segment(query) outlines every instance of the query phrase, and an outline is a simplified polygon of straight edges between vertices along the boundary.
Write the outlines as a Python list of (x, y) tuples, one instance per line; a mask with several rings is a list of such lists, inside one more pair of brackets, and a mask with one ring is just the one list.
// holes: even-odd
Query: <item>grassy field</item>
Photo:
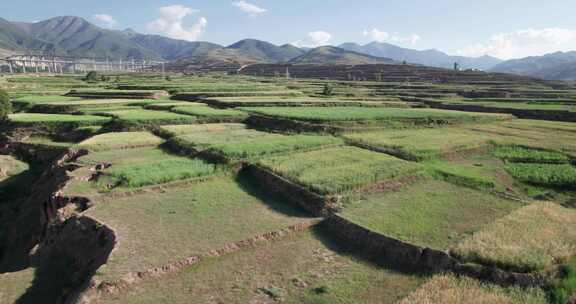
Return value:
[(78, 97), (71, 97), (55, 95), (48, 95), (44, 96), (40, 95), (32, 95), (28, 96), (24, 96), (20, 97), (14, 99), (13, 102), (17, 103), (34, 104), (48, 103), (59, 102), (57, 103), (66, 102), (78, 101), (82, 99)]
[(395, 155), (400, 156), (406, 159), (419, 161), (437, 158), (444, 154), (451, 153), (461, 150), (471, 149), (485, 146), (491, 138), (491, 136), (459, 128), (452, 127), (448, 128), (418, 129), (392, 130), (382, 130), (366, 132), (360, 132), (346, 133), (341, 136), (352, 142), (361, 144), (389, 151)]
[(106, 171), (105, 174), (115, 180), (116, 187), (129, 188), (135, 188), (152, 185), (167, 183), (172, 181), (207, 177), (215, 173), (215, 165), (209, 164), (202, 160), (196, 159), (169, 157), (151, 160), (151, 162), (124, 166), (114, 166)]
[(232, 109), (217, 109), (209, 107), (189, 106), (180, 106), (171, 109), (171, 111), (176, 113), (183, 114), (191, 115), (201, 117), (218, 119), (219, 118), (233, 118), (241, 120), (249, 116), (244, 112)]
[(544, 304), (548, 303), (547, 297), (543, 290), (537, 288), (525, 289), (514, 287), (504, 288), (499, 286), (481, 282), (470, 278), (458, 277), (450, 275), (437, 275), (424, 284), (417, 290), (401, 301), (397, 304), (430, 304), (434, 303), (451, 304), (458, 304), (462, 303), (473, 304)]
[(70, 124), (81, 126), (101, 125), (109, 121), (109, 117), (96, 116), (92, 115), (77, 115), (55, 114), (46, 114), (24, 113), (18, 113), (16, 114), (10, 114), (9, 119), (11, 123), (21, 126), (56, 126)]
[(506, 109), (539, 110), (567, 111), (576, 111), (576, 105), (563, 103), (554, 103), (548, 102), (544, 103), (528, 102), (499, 102), (479, 101), (471, 100), (473, 101), (462, 102), (464, 101), (450, 102), (451, 104), (466, 105), (470, 105), (490, 107)]
[(429, 121), (450, 120), (461, 122), (471, 122), (481, 120), (496, 120), (510, 118), (506, 115), (463, 112), (428, 109), (377, 108), (355, 107), (255, 107), (251, 108), (247, 107), (242, 109), (248, 112), (273, 117), (284, 118), (322, 123), (344, 121), (367, 121), (374, 120), (378, 121), (401, 120)]
[(381, 234), (421, 246), (442, 250), (456, 244), (486, 224), (491, 223), (494, 219), (505, 215), (518, 208), (523, 207), (521, 203), (501, 199), (492, 195), (439, 181), (428, 180), (404, 187), (397, 191), (381, 195), (374, 195), (349, 205), (342, 214), (344, 218)]
[(174, 136), (178, 136), (182, 135), (199, 133), (212, 132), (222, 132), (229, 131), (246, 129), (248, 127), (246, 125), (234, 123), (218, 123), (216, 124), (187, 125), (167, 125), (161, 126), (162, 130), (169, 133)]
[(245, 107), (292, 106), (373, 106), (394, 105), (401, 107), (406, 105), (400, 102), (393, 103), (391, 102), (355, 100), (351, 100), (327, 98), (280, 97), (273, 98), (271, 97), (222, 97), (202, 101), (206, 103), (224, 106)]
[(105, 223), (114, 229), (121, 241), (117, 245), (107, 264), (98, 271), (96, 279), (111, 280), (118, 279), (129, 272), (140, 271), (178, 261), (196, 254), (203, 254), (215, 249), (219, 249), (232, 242), (244, 240), (256, 235), (280, 229), (301, 222), (304, 218), (287, 204), (264, 196), (258, 185), (244, 180), (235, 181), (229, 178), (220, 178), (188, 187), (160, 193), (152, 192), (137, 196), (117, 199), (112, 202), (98, 204), (87, 212), (87, 215)]
[(197, 159), (192, 159), (169, 154), (157, 148), (149, 147), (147, 148), (141, 148), (117, 150), (104, 149), (80, 158), (77, 162), (85, 164), (92, 164), (107, 163), (112, 164), (110, 168), (104, 170), (104, 175), (100, 177), (96, 183), (100, 189), (108, 189), (112, 187), (117, 191), (152, 185), (162, 184), (179, 180), (205, 178), (213, 175), (216, 171), (216, 167), (201, 160)]
[(569, 163), (571, 159), (569, 156), (563, 153), (555, 151), (550, 151), (537, 149), (521, 146), (513, 146), (497, 146), (493, 151), (494, 156), (510, 162), (525, 163), (553, 163), (551, 164)]
[(148, 132), (114, 132), (112, 133), (107, 133), (94, 136), (79, 143), (78, 146), (84, 148), (94, 151), (110, 150), (115, 149), (122, 149), (149, 146), (157, 146), (164, 142), (162, 139)]
[(505, 167), (509, 174), (524, 183), (543, 186), (560, 188), (571, 189), (576, 186), (576, 167), (569, 164), (536, 164), (514, 163), (510, 163)]
[(111, 111), (103, 112), (121, 121), (132, 123), (147, 124), (180, 124), (195, 123), (198, 119), (193, 116), (164, 111), (149, 110), (141, 109), (134, 110), (129, 110)]
[(34, 267), (17, 272), (11, 273), (6, 273), (0, 274), (0, 303), (17, 303), (17, 301), (21, 296), (25, 294), (27, 289), (31, 287), (35, 276), (35, 271)]
[(200, 131), (186, 134), (176, 137), (176, 140), (179, 145), (193, 149), (197, 151), (207, 151), (224, 156), (229, 159), (255, 159), (278, 154), (282, 154), (304, 150), (311, 150), (342, 145), (344, 140), (335, 137), (327, 136), (301, 135), (286, 135), (262, 132), (250, 129), (234, 129), (230, 130), (205, 132)]
[(323, 303), (346, 304), (350, 303), (387, 304), (395, 303), (419, 286), (422, 281), (419, 277), (397, 273), (371, 264), (339, 252), (337, 242), (325, 237), (321, 232), (305, 232), (276, 242), (262, 244), (257, 247), (217, 258), (205, 260), (198, 265), (187, 269), (180, 273), (159, 280), (147, 281), (130, 293), (107, 297), (96, 304), (111, 303), (171, 303), (176, 304), (207, 303), (214, 301), (218, 303), (273, 303), (277, 302), (294, 304), (307, 303)]
[(483, 135), (492, 136), (492, 140), (498, 144), (503, 145), (518, 145), (527, 146), (562, 152), (576, 156), (576, 141), (574, 140), (575, 132), (574, 123), (557, 122), (526, 120), (512, 120), (494, 124), (489, 124), (462, 126), (465, 130), (471, 130)]
[(182, 101), (178, 102), (169, 101), (165, 101), (163, 102), (157, 102), (148, 104), (144, 106), (145, 109), (158, 110), (169, 110), (176, 107), (190, 107), (199, 106), (206, 107), (207, 105), (203, 103), (193, 102)]
[(429, 172), (440, 179), (459, 185), (481, 190), (491, 190), (504, 191), (506, 187), (498, 177), (498, 167), (480, 162), (475, 162), (472, 164), (467, 163), (466, 160), (460, 161), (430, 160), (423, 163)]
[[(576, 186), (576, 123), (515, 119), (509, 115), (452, 111), (428, 108), (438, 102), (489, 106), (500, 112), (509, 109), (575, 111), (576, 88), (572, 83), (535, 81), (499, 75), (489, 78), (465, 71), (467, 79), (448, 77), (446, 82), (421, 82), (398, 70), (399, 75), (382, 73), (382, 81), (367, 81), (352, 73), (347, 80), (309, 79), (231, 75), (129, 74), (111, 75), (111, 80), (88, 84), (80, 77), (0, 77), (0, 88), (7, 90), (15, 102), (10, 124), (2, 125), (2, 134), (27, 143), (56, 147), (87, 148), (91, 152), (70, 164), (85, 166), (69, 173), (73, 178), (60, 195), (90, 198), (90, 208), (84, 211), (73, 203), (61, 211), (91, 217), (114, 230), (118, 239), (109, 261), (94, 276), (95, 281), (113, 281), (144, 271), (224, 248), (233, 249), (238, 241), (253, 245), (223, 256), (203, 258), (201, 263), (164, 276), (147, 278), (121, 293), (92, 301), (96, 303), (282, 303), (294, 304), (425, 303), (547, 303), (564, 303), (576, 290), (576, 216), (574, 212)], [(341, 216), (374, 232), (425, 247), (452, 251), (465, 262), (480, 263), (516, 271), (533, 271), (560, 267), (559, 275), (546, 290), (506, 288), (448, 275), (433, 276), (396, 273), (338, 240), (333, 232), (320, 226), (272, 241), (263, 241), (261, 235), (278, 236), (271, 232), (310, 220), (304, 211), (276, 197), (245, 171), (237, 172), (211, 162), (247, 163), (270, 171), (321, 196), (343, 197)], [(37, 188), (33, 183), (46, 168), (35, 163), (26, 164), (0, 155), (0, 218), (21, 212), (20, 201)], [(38, 278), (31, 267), (23, 271), (0, 275), (0, 302), (16, 302)], [(44, 289), (33, 302), (53, 302), (51, 296), (62, 294), (63, 288), (56, 283), (42, 282)], [(109, 165), (90, 181), (83, 179), (98, 164)], [(311, 129), (337, 134), (328, 136), (300, 133)], [(86, 98), (62, 96), (72, 90), (83, 93)], [(97, 133), (112, 130), (150, 130), (146, 132)], [(286, 133), (263, 132), (265, 128), (281, 130)], [(527, 203), (530, 198), (554, 202)], [(327, 84), (334, 90), (324, 93)]]
[(456, 254), (465, 260), (493, 265), (524, 272), (543, 270), (557, 264), (565, 263), (570, 258), (576, 254), (576, 211), (562, 207), (556, 204), (548, 202), (537, 202), (523, 208), (491, 224), (456, 246), (453, 250)]
[(342, 194), (362, 188), (379, 182), (383, 182), (398, 177), (416, 174), (421, 170), (421, 166), (384, 154), (352, 147), (337, 147), (323, 150), (266, 158), (256, 162), (260, 166), (266, 168), (277, 174), (297, 183), (314, 192), (321, 194)]
[(28, 164), (8, 155), (0, 155), (0, 182), (13, 176), (21, 173), (29, 169), (29, 165)]

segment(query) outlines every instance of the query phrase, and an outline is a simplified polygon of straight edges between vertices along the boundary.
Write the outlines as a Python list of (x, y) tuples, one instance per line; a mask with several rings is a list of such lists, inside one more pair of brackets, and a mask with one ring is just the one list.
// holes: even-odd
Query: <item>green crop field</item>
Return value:
[(562, 164), (558, 165), (554, 164), (534, 164), (512, 163), (506, 165), (506, 169), (512, 176), (525, 183), (539, 185), (554, 187), (562, 187), (573, 188), (576, 184), (576, 167), (568, 164)]
[(421, 170), (421, 166), (388, 155), (352, 147), (338, 147), (323, 150), (306, 152), (289, 155), (266, 158), (257, 162), (258, 165), (297, 183), (314, 192), (321, 194), (342, 194), (381, 182), (402, 176), (416, 174)]
[(343, 140), (335, 137), (327, 136), (305, 135), (288, 135), (267, 133), (249, 129), (233, 129), (227, 130), (206, 132), (200, 131), (182, 135), (175, 138), (176, 143), (181, 146), (192, 149), (199, 152), (206, 151), (224, 156), (230, 159), (254, 159), (278, 154), (282, 154), (304, 150), (313, 150), (328, 147), (343, 145)]
[[(98, 188), (110, 189), (113, 188), (117, 191), (146, 186), (168, 183), (174, 181), (189, 179), (205, 178), (212, 175), (217, 171), (215, 165), (207, 163), (203, 160), (195, 159), (172, 155), (154, 147), (117, 150), (112, 150), (111, 147), (120, 148), (117, 146), (104, 146), (99, 152), (95, 152), (79, 159), (79, 163), (94, 164), (107, 163), (111, 165), (96, 182)], [(123, 138), (127, 136), (138, 137), (150, 141), (149, 137), (135, 132), (122, 133), (114, 139)], [(138, 146), (131, 142), (130, 146)]]
[(207, 177), (215, 173), (215, 166), (197, 159), (178, 158), (180, 159), (165, 158), (161, 159), (155, 159), (148, 163), (120, 166), (114, 166), (110, 169), (106, 170), (106, 175), (115, 181), (114, 183), (119, 187), (126, 188), (135, 188), (152, 185), (167, 183), (171, 181)]
[(77, 97), (57, 96), (53, 96), (49, 95), (47, 96), (35, 95), (32, 95), (28, 96), (24, 96), (16, 98), (13, 101), (17, 103), (34, 104), (44, 103), (61, 102), (65, 102), (78, 101), (82, 99)]
[(136, 109), (134, 110), (128, 110), (110, 111), (102, 112), (115, 118), (119, 120), (132, 123), (147, 124), (180, 124), (193, 123), (197, 121), (197, 118), (192, 116), (169, 112), (165, 111), (161, 111), (140, 109)]
[(480, 134), (491, 136), (493, 141), (501, 145), (519, 145), (557, 151), (567, 153), (576, 157), (576, 143), (574, 140), (574, 123), (556, 122), (525, 120), (513, 120), (494, 124), (488, 124), (465, 126), (461, 127), (467, 130), (471, 130)]
[(474, 101), (464, 102), (460, 101), (450, 102), (457, 105), (470, 105), (510, 109), (535, 110), (540, 110), (563, 111), (576, 111), (576, 105), (572, 104), (556, 104), (548, 102), (544, 103), (535, 103), (527, 102), (523, 103), (519, 102), (494, 102)]
[(521, 146), (498, 146), (494, 149), (493, 154), (497, 157), (510, 162), (525, 163), (566, 163), (570, 162), (570, 157), (563, 153), (558, 152), (554, 151), (550, 151), (535, 149), (530, 148)]
[(185, 114), (202, 117), (213, 118), (233, 118), (242, 119), (247, 117), (246, 113), (241, 111), (230, 109), (216, 109), (208, 107), (190, 106), (177, 106), (179, 107), (172, 108), (171, 111), (176, 113)]
[(373, 106), (396, 105), (401, 108), (404, 104), (400, 102), (394, 103), (389, 103), (378, 101), (354, 100), (350, 100), (326, 98), (311, 98), (278, 96), (277, 98), (265, 97), (223, 97), (210, 99), (202, 101), (206, 103), (224, 106), (246, 107), (289, 106)]
[(18, 113), (16, 114), (10, 114), (9, 119), (13, 124), (24, 126), (55, 126), (69, 124), (74, 124), (80, 126), (102, 125), (110, 120), (110, 118), (106, 117), (90, 115), (77, 115), (55, 114), (46, 114), (24, 113)]
[(486, 134), (480, 134), (473, 131), (452, 127), (450, 128), (416, 129), (396, 130), (384, 130), (365, 132), (356, 132), (343, 134), (344, 138), (352, 142), (384, 150), (406, 159), (413, 160), (424, 160), (437, 158), (447, 153), (453, 153), (457, 151), (482, 147), (485, 146), (492, 137)]
[(351, 121), (388, 120), (420, 120), (424, 121), (445, 120), (455, 120), (460, 122), (505, 119), (510, 116), (495, 114), (486, 114), (428, 109), (411, 109), (389, 108), (342, 107), (292, 107), (288, 108), (284, 107), (255, 107), (253, 108), (241, 108), (244, 110), (253, 113), (274, 117), (309, 121), (314, 122)]
[(491, 223), (494, 219), (505, 215), (522, 206), (521, 203), (505, 200), (486, 193), (457, 186), (445, 182), (429, 180), (420, 182), (404, 187), (398, 191), (381, 195), (373, 195), (364, 200), (353, 203), (342, 213), (343, 217), (353, 222), (378, 233), (420, 246), (443, 250), (447, 249), (461, 241), (473, 232), (479, 230), (483, 225)]

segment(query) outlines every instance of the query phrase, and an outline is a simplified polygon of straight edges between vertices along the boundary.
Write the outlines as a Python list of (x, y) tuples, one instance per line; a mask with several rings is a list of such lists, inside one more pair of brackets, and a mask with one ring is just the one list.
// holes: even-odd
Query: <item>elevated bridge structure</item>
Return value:
[(0, 72), (13, 74), (22, 73), (28, 73), (67, 74), (76, 74), (85, 73), (89, 71), (108, 72), (164, 72), (165, 66), (165, 62), (161, 61), (142, 59), (126, 59), (128, 60), (88, 57), (83, 57), (61, 56), (41, 54), (16, 54), (0, 60)]

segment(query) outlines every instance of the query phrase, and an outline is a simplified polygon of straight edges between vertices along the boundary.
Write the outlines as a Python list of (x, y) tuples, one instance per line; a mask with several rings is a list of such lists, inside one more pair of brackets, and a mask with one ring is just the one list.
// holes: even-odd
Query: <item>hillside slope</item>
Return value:
[(245, 39), (228, 46), (227, 49), (236, 50), (252, 58), (257, 58), (264, 62), (285, 62), (295, 58), (304, 54), (306, 52), (290, 45), (277, 46), (264, 41), (252, 39)]
[(394, 63), (393, 59), (372, 56), (351, 51), (340, 48), (329, 46), (324, 46), (313, 49), (301, 56), (297, 57), (289, 62), (293, 64), (321, 64), (344, 65), (376, 64), (385, 64)]

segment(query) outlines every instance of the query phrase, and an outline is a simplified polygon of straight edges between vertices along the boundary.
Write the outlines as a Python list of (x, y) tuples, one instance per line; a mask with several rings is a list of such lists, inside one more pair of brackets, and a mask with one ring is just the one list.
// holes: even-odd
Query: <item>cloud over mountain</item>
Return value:
[(199, 11), (182, 5), (173, 5), (159, 8), (160, 17), (148, 24), (148, 29), (154, 32), (163, 34), (170, 38), (191, 41), (198, 41), (205, 31), (208, 23), (207, 18), (200, 17), (195, 24), (188, 28), (184, 24), (184, 19), (190, 15), (196, 14)]

